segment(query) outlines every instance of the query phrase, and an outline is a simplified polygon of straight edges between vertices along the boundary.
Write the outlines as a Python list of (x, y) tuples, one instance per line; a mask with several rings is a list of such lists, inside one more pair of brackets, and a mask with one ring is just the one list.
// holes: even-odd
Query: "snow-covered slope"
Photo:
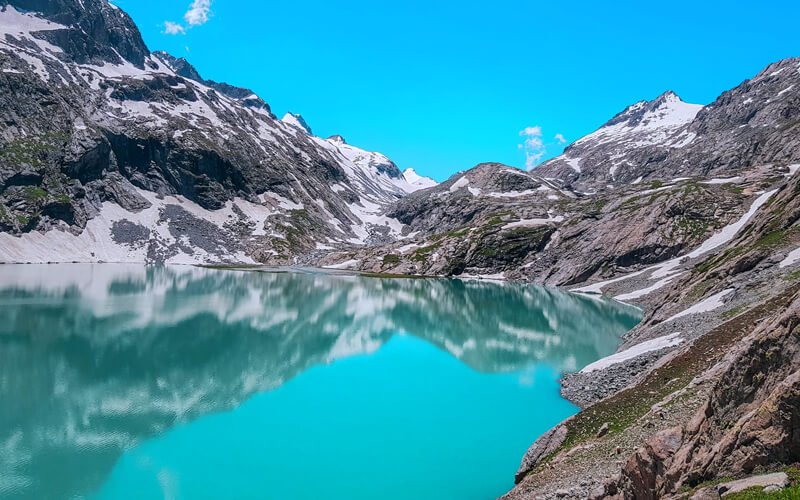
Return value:
[(641, 101), (628, 107), (596, 131), (580, 139), (567, 148), (563, 154), (537, 168), (537, 173), (542, 176), (578, 179), (589, 177), (597, 183), (610, 184), (634, 180), (641, 174), (637, 168), (638, 156), (634, 153), (655, 148), (680, 148), (690, 143), (696, 135), (686, 130), (703, 106), (683, 102), (674, 92), (668, 91), (652, 101)]
[(737, 171), (765, 165), (786, 166), (795, 163), (800, 156), (800, 58), (790, 58), (771, 64), (753, 78), (722, 94), (713, 102), (706, 106), (684, 103), (674, 92), (668, 92), (649, 102), (644, 101), (630, 106), (596, 131), (570, 145), (561, 155), (536, 168), (539, 175), (556, 178), (584, 192), (653, 180), (668, 181), (676, 178), (711, 177), (725, 178), (737, 175)]
[[(0, 234), (5, 241), (0, 261), (121, 260), (159, 260), (201, 262), (258, 261), (291, 262), (296, 255), (310, 251), (364, 243), (376, 238), (399, 237), (402, 224), (381, 214), (387, 204), (416, 189), (387, 157), (332, 140), (316, 138), (300, 115), (288, 114), (279, 121), (265, 102), (249, 90), (203, 79), (188, 62), (163, 52), (149, 53), (130, 17), (104, 0), (13, 0), (0, 11), (0, 114), (5, 125), (0, 133)], [(192, 235), (191, 227), (205, 227)]]
[(438, 184), (434, 179), (427, 177), (421, 176), (412, 168), (408, 168), (403, 171), (403, 176), (406, 180), (415, 190), (431, 188)]

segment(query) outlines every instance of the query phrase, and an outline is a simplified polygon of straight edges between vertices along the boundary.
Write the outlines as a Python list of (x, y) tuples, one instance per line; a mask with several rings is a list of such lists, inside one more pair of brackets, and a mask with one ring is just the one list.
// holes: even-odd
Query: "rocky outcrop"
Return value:
[(81, 64), (100, 64), (104, 63), (121, 64), (126, 61), (138, 68), (144, 69), (149, 52), (136, 25), (124, 11), (104, 1), (62, 0), (1, 0), (0, 9), (5, 10), (9, 5), (17, 10), (40, 13), (42, 17), (58, 25), (58, 28), (38, 33), (37, 37), (47, 41), (63, 50), (64, 57)]
[(800, 460), (800, 440), (796, 432), (800, 425), (800, 343), (797, 332), (800, 321), (800, 296), (795, 296), (784, 312), (775, 319), (762, 325), (740, 345), (724, 362), (726, 368), (707, 401), (687, 425), (657, 434), (626, 463), (619, 486), (626, 498), (657, 498), (676, 493), (680, 487), (692, 487), (720, 477), (742, 477), (761, 471), (775, 470)]

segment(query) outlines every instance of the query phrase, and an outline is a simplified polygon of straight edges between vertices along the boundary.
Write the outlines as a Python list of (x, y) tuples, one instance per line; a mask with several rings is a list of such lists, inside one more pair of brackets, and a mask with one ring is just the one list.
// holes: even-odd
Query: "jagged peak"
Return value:
[(302, 116), (302, 115), (290, 112), (287, 112), (281, 120), (283, 122), (301, 129), (310, 135), (313, 135), (311, 129), (307, 123)]
[(179, 76), (200, 82), (204, 82), (204, 80), (194, 66), (182, 57), (176, 57), (165, 51), (160, 50), (153, 52), (153, 55), (160, 59)]
[(149, 52), (136, 25), (127, 13), (105, 0), (0, 0), (0, 11), (5, 11), (8, 5), (21, 12), (34, 12), (48, 20), (66, 27), (60, 34), (46, 33), (42, 36), (55, 45), (61, 47), (68, 56), (78, 63), (97, 64), (103, 62), (122, 64), (121, 57), (142, 70)]
[(347, 143), (345, 139), (342, 135), (337, 134), (330, 136), (328, 139), (328, 141), (338, 144), (347, 144)]
[(408, 183), (421, 189), (423, 189), (435, 186), (439, 184), (433, 179), (429, 177), (423, 176), (419, 174), (412, 168), (406, 168), (402, 173), (403, 177)]
[(669, 126), (678, 126), (692, 121), (703, 106), (687, 103), (680, 98), (678, 94), (671, 90), (667, 90), (651, 101), (643, 100), (627, 107), (606, 123), (602, 128), (623, 124), (629, 127), (635, 127), (642, 126), (650, 128)]

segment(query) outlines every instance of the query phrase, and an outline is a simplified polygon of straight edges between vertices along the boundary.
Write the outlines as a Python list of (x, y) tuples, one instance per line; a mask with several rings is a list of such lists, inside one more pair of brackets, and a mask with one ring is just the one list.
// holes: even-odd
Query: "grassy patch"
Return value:
[(441, 243), (437, 242), (430, 245), (415, 250), (411, 257), (411, 260), (417, 262), (423, 262), (427, 261), (428, 257), (440, 247)]
[(692, 493), (698, 490), (703, 488), (717, 486), (717, 485), (735, 480), (735, 478), (728, 476), (724, 476), (705, 481), (694, 486), (690, 486), (686, 485), (682, 486), (679, 490), (680, 493)]
[(730, 319), (737, 316), (748, 308), (748, 304), (742, 304), (729, 310), (722, 313), (722, 318), (726, 320)]
[(395, 254), (388, 254), (383, 257), (383, 265), (385, 266), (392, 265), (396, 265), (400, 263), (401, 259), (399, 255)]
[(470, 232), (470, 228), (464, 228), (460, 229), (454, 230), (442, 233), (438, 233), (428, 238), (432, 241), (438, 241), (442, 240), (446, 238), (456, 238), (464, 236)]
[(21, 138), (12, 141), (0, 150), (0, 159), (6, 163), (21, 165), (26, 164), (35, 167), (41, 167), (45, 165), (48, 156), (63, 149), (63, 144), (68, 138), (67, 134), (59, 133), (47, 133), (40, 136)]
[(762, 487), (758, 486), (746, 489), (742, 491), (725, 496), (726, 499), (731, 500), (800, 500), (800, 485), (794, 485), (779, 491), (768, 493), (764, 492)]
[(37, 187), (32, 187), (28, 186), (23, 189), (23, 195), (25, 199), (28, 203), (34, 203), (47, 197), (47, 193), (44, 189)]

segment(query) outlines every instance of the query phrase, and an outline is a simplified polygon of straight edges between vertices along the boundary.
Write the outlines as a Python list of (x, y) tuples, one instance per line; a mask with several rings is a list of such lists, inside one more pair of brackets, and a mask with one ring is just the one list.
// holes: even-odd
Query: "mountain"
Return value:
[(267, 104), (249, 90), (203, 79), (187, 61), (159, 52), (150, 54), (129, 16), (104, 0), (60, 0), (56, 2), (4, 1), (0, 17), (0, 98), (3, 122), (0, 176), (0, 260), (7, 262), (87, 261), (162, 262), (291, 262), (302, 253), (400, 236), (399, 224), (381, 214), (384, 205), (415, 189), (385, 156), (312, 136), (308, 128), (276, 119)]
[[(685, 103), (674, 92), (668, 91), (652, 101), (641, 101), (628, 107), (597, 130), (570, 145), (562, 155), (538, 167), (537, 173), (544, 176), (560, 178), (568, 182), (580, 182), (589, 178), (594, 183), (617, 183), (630, 178), (629, 182), (641, 181), (642, 176), (630, 177), (639, 173), (638, 164), (648, 162), (651, 156), (687, 145), (693, 136), (686, 130), (703, 106)], [(645, 155), (648, 160), (640, 160)]]
[(753, 78), (722, 94), (712, 103), (704, 107), (685, 103), (674, 93), (668, 92), (649, 102), (644, 101), (630, 106), (596, 131), (570, 145), (563, 154), (537, 167), (537, 175), (557, 178), (578, 189), (593, 190), (651, 180), (669, 180), (677, 177), (722, 176), (737, 170), (765, 164), (788, 165), (800, 156), (800, 115), (798, 109), (800, 82), (800, 58), (790, 58), (770, 65)]
[(403, 176), (412, 186), (416, 186), (420, 189), (425, 189), (436, 186), (437, 182), (433, 179), (425, 176), (421, 176), (412, 168), (408, 168), (403, 171)]
[(435, 188), (414, 193), (389, 206), (385, 213), (407, 227), (408, 237), (386, 245), (359, 249), (345, 255), (329, 254), (321, 262), (329, 265), (345, 259), (351, 268), (373, 272), (499, 276), (558, 285), (571, 285), (681, 256), (742, 216), (756, 193), (773, 185), (800, 162), (800, 59), (789, 59), (773, 64), (706, 107), (685, 103), (673, 92), (667, 92), (652, 101), (642, 101), (627, 107), (596, 131), (572, 143), (563, 154), (527, 173), (500, 164), (483, 164), (456, 175)]
[[(130, 17), (104, 0), (0, 0), (0, 262), (80, 261), (307, 264), (385, 273), (513, 280), (563, 286), (594, 301), (599, 293), (642, 306), (644, 321), (624, 337), (619, 352), (564, 377), (561, 392), (583, 410), (544, 435), (524, 455), (509, 498), (717, 498), (731, 487), (730, 481), (769, 472), (779, 474), (800, 460), (797, 431), (800, 414), (797, 329), (800, 313), (800, 58), (778, 61), (705, 106), (684, 103), (673, 91), (632, 105), (531, 173), (497, 163), (482, 163), (439, 184), (399, 167), (384, 155), (348, 144), (341, 135), (319, 138), (298, 114), (277, 118), (264, 101), (248, 89), (204, 79), (187, 61), (147, 49)], [(465, 330), (482, 315), (448, 314), (427, 303), (424, 310)], [(315, 356), (327, 357), (332, 351), (323, 346)]]

